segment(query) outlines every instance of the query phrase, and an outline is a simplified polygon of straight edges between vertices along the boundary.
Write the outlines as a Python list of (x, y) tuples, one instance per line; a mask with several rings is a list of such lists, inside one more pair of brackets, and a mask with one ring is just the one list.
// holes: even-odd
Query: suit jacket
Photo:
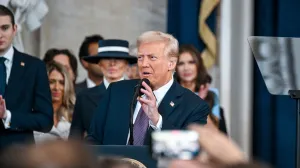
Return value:
[[(103, 96), (93, 118), (87, 139), (91, 143), (103, 145), (126, 145), (129, 131), (130, 111), (130, 106), (134, 93), (135, 87), (138, 83), (139, 80), (128, 80), (114, 83), (111, 84)], [(206, 124), (208, 115), (210, 111), (207, 103), (189, 90), (182, 87), (174, 79), (174, 82), (164, 97), (158, 108), (158, 110), (162, 117), (162, 130), (181, 129), (185, 129), (189, 124), (193, 123)], [(149, 144), (149, 139), (152, 129), (150, 126), (146, 136), (145, 145)], [(136, 100), (134, 106), (136, 105)]]
[(53, 125), (53, 112), (51, 96), (48, 77), (46, 70), (45, 64), (39, 59), (20, 52), (14, 49), (13, 62), (11, 72), (4, 96), (6, 103), (6, 107), (11, 113), (11, 121), (9, 129), (5, 129), (2, 121), (0, 121), (0, 150), (12, 144), (21, 143), (34, 142), (33, 130), (41, 132), (49, 132)]
[(101, 98), (106, 90), (104, 83), (101, 84), (92, 88), (86, 89), (79, 93), (76, 99), (71, 127), (70, 134), (69, 138), (76, 139), (82, 139), (84, 135), (85, 131), (89, 129), (92, 118), (95, 110), (99, 103)]
[(76, 94), (78, 94), (82, 91), (87, 89), (88, 87), (87, 86), (87, 82), (85, 79), (84, 81), (75, 85), (75, 90)]

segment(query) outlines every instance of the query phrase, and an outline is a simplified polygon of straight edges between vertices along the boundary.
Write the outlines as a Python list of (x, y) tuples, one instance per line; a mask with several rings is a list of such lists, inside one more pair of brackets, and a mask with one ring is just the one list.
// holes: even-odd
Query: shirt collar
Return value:
[(2, 56), (8, 60), (6, 61), (12, 62), (13, 58), (14, 50), (12, 46), (13, 45), (11, 45), (7, 52)]
[[(103, 82), (105, 86), (106, 90), (107, 89), (110, 83), (108, 81), (104, 76), (103, 78)], [(118, 80), (116, 81), (120, 81), (125, 79), (123, 75), (122, 78), (121, 78)]]
[(96, 82), (95, 84), (91, 79), (87, 77), (86, 81), (87, 83), (87, 87), (90, 88), (91, 88), (96, 86)]
[(157, 100), (157, 103), (160, 104), (160, 103), (166, 94), (167, 92), (171, 87), (174, 81), (173, 76), (172, 78), (169, 82), (158, 89), (154, 91), (153, 92)]

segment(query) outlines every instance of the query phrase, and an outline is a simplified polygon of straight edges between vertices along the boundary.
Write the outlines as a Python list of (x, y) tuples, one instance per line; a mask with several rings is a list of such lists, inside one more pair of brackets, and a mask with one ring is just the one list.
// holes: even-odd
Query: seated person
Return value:
[(52, 95), (53, 117), (54, 125), (49, 133), (34, 132), (34, 137), (37, 144), (46, 140), (62, 139), (66, 140), (69, 135), (70, 127), (70, 123), (72, 119), (72, 114), (75, 101), (75, 97), (72, 80), (70, 78), (69, 74), (62, 64), (54, 62), (50, 62), (52, 63), (47, 64), (47, 69), (50, 86), (51, 94)]

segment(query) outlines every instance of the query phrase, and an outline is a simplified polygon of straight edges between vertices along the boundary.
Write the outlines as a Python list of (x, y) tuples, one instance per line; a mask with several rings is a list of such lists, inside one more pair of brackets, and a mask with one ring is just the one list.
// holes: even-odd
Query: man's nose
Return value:
[(149, 62), (147, 58), (145, 58), (143, 59), (141, 65), (142, 63), (142, 67), (148, 67), (149, 66)]
[(4, 37), (3, 36), (3, 32), (1, 30), (0, 32), (0, 38)]

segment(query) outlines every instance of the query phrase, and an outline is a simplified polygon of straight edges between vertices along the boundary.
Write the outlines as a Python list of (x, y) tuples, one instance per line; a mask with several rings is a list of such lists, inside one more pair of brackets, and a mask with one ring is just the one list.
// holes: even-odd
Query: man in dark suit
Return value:
[(0, 5), (0, 121), (0, 150), (2, 150), (10, 145), (30, 142), (34, 142), (33, 131), (48, 132), (50, 131), (53, 125), (53, 112), (51, 100), (51, 96), (46, 68), (43, 62), (39, 59), (20, 52), (13, 48), (12, 43), (13, 38), (17, 30), (12, 12), (4, 6)]
[(137, 62), (137, 58), (133, 56), (130, 56), (128, 52), (122, 54), (118, 53), (118, 48), (128, 49), (129, 43), (124, 40), (111, 40), (100, 40), (99, 45), (98, 54), (94, 56), (85, 57), (84, 59), (91, 64), (95, 64), (100, 67), (100, 69), (104, 76), (103, 83), (95, 87), (88, 89), (83, 90), (78, 94), (74, 110), (72, 123), (71, 125), (70, 138), (74, 139), (82, 139), (85, 135), (89, 127), (95, 110), (100, 101), (100, 100), (110, 83), (122, 80), (124, 79), (124, 76), (128, 67), (128, 64), (132, 64)]
[(153, 130), (157, 131), (169, 129), (185, 129), (189, 124), (193, 123), (206, 124), (207, 120), (207, 116), (210, 110), (206, 102), (190, 91), (182, 87), (173, 79), (173, 75), (176, 65), (178, 57), (178, 41), (171, 35), (160, 32), (150, 31), (142, 34), (137, 40), (138, 56), (138, 65), (140, 77), (149, 79), (151, 83), (149, 87), (144, 81), (141, 85), (145, 88), (140, 90), (144, 95), (135, 100), (133, 107), (135, 107), (133, 115), (133, 123), (132, 136), (130, 136), (129, 126), (130, 124), (130, 110), (131, 100), (133, 99), (138, 80), (121, 81), (110, 85), (110, 86), (101, 100), (93, 118), (87, 139), (89, 141), (96, 144), (109, 145), (149, 145), (149, 135)]
[(76, 83), (75, 89), (77, 94), (78, 93), (85, 89), (90, 88), (97, 86), (101, 84), (103, 79), (103, 74), (100, 68), (97, 64), (90, 63), (82, 59), (85, 56), (92, 56), (97, 55), (98, 51), (98, 41), (103, 40), (103, 37), (100, 35), (90, 35), (92, 36), (87, 36), (82, 43), (79, 50), (79, 62), (80, 60), (82, 66), (87, 70), (87, 78), (83, 81), (77, 84)]

